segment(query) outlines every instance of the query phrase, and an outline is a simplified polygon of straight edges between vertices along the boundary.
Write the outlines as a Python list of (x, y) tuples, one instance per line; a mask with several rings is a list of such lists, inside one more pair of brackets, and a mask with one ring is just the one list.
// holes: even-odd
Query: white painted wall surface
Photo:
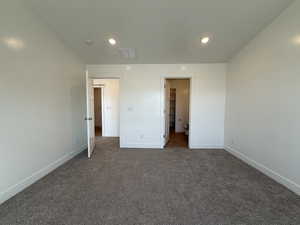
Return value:
[(85, 123), (84, 119), (85, 109), (84, 64), (57, 39), (55, 35), (34, 16), (24, 8), (22, 1), (10, 0), (0, 2), (0, 115), (0, 203), (17, 193), (81, 151), (86, 147)]
[(102, 136), (107, 137), (119, 137), (120, 129), (119, 130), (120, 124), (120, 112), (119, 105), (120, 107), (119, 85), (119, 79), (96, 79), (92, 81), (95, 83), (93, 84), (100, 85), (104, 85), (103, 96), (103, 111), (102, 132)]
[(191, 98), (191, 110), (190, 115), (192, 121), (190, 143), (190, 148), (223, 148), (224, 142), (224, 127), (225, 93), (225, 86), (226, 64), (194, 64), (184, 65), (186, 69), (182, 70), (182, 65), (175, 65), (140, 64), (138, 65), (87, 65), (89, 73), (92, 77), (97, 77), (110, 78), (115, 77), (120, 78), (120, 143), (121, 147), (152, 148), (161, 148), (163, 145), (163, 134), (164, 130), (163, 109), (162, 101), (163, 97), (163, 78), (192, 77)]
[(299, 194), (300, 193), (300, 101), (300, 2), (297, 0), (286, 10), (269, 26), (263, 31), (250, 43), (230, 62), (228, 71), (227, 82), (226, 131), (226, 148), (232, 152)]
[(176, 90), (176, 103), (175, 128), (175, 132), (184, 132), (184, 126), (189, 123), (189, 82), (191, 81), (184, 79), (179, 79), (175, 80), (170, 80), (171, 88), (175, 88)]

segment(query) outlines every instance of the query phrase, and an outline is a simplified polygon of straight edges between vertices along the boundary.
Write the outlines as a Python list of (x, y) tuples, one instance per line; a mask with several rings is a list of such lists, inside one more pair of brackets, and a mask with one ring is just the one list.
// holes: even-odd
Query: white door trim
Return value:
[(102, 136), (104, 136), (105, 132), (105, 125), (104, 120), (105, 122), (105, 117), (104, 102), (104, 96), (105, 88), (104, 84), (101, 88), (101, 122), (102, 128), (101, 126), (102, 132)]

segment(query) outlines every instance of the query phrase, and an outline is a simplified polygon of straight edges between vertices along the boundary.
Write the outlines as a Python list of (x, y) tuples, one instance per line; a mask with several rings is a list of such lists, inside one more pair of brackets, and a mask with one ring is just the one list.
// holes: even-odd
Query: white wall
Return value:
[(22, 3), (16, 0), (9, 0), (0, 2), (0, 108), (0, 203), (34, 182), (82, 150), (86, 147), (85, 122), (84, 123), (85, 107), (84, 64), (65, 47), (61, 41), (36, 18), (22, 6)]
[(250, 43), (230, 62), (228, 70), (227, 83), (226, 130), (226, 147), (230, 151), (299, 194), (300, 192), (300, 97), (300, 1), (297, 0), (279, 17)]
[(104, 85), (103, 96), (103, 111), (102, 132), (102, 136), (107, 137), (119, 137), (120, 129), (120, 124), (119, 120), (120, 116), (120, 111), (119, 107), (120, 103), (119, 88), (119, 79), (96, 79), (92, 81), (96, 85)]
[(160, 148), (163, 146), (163, 140), (164, 126), (162, 101), (163, 97), (163, 78), (167, 77), (171, 78), (188, 77), (192, 77), (191, 98), (191, 117), (192, 123), (191, 127), (190, 148), (223, 148), (224, 128), (225, 94), (225, 86), (226, 64), (201, 64), (181, 65), (165, 65), (145, 64), (143, 65), (90, 65), (87, 67), (90, 75), (93, 77), (100, 77), (109, 78), (116, 77), (120, 78), (120, 141), (121, 147)]
[(175, 80), (170, 80), (170, 82), (171, 88), (175, 88), (176, 90), (176, 99), (175, 120), (175, 132), (184, 132), (184, 125), (188, 123), (189, 123), (189, 80), (185, 79), (179, 80), (181, 79), (177, 79)]

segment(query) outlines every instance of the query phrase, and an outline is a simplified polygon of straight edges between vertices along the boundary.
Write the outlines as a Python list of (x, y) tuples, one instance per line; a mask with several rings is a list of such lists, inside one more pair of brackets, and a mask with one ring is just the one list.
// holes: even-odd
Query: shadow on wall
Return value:
[[(72, 144), (75, 150), (79, 145), (83, 145), (81, 149), (86, 149), (87, 147), (87, 125), (85, 120), (84, 119), (86, 112), (86, 107), (82, 106), (86, 106), (85, 89), (85, 82), (83, 78), (83, 81), (76, 84), (70, 89), (70, 94), (71, 108), (72, 110), (70, 114), (71, 115), (72, 138)], [(80, 123), (82, 128), (78, 128), (78, 124), (76, 124), (72, 123), (72, 121), (81, 121)], [(80, 109), (82, 110), (77, 110)]]

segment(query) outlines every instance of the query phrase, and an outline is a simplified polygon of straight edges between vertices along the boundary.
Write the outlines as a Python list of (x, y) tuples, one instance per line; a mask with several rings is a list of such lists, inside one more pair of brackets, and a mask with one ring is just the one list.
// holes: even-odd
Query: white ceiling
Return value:
[[(262, 29), (284, 10), (293, 0), (24, 0), (40, 18), (51, 27), (69, 47), (73, 48), (88, 64), (149, 63), (203, 63), (226, 62)], [(118, 48), (135, 48), (136, 54), (136, 59), (126, 59), (121, 57)], [(213, 40), (207, 47), (202, 47), (199, 42), (201, 36), (208, 33), (213, 36)], [(108, 46), (105, 40), (112, 35), (120, 41), (119, 46), (113, 48)], [(89, 46), (84, 43), (88, 39), (92, 40), (94, 44)]]

